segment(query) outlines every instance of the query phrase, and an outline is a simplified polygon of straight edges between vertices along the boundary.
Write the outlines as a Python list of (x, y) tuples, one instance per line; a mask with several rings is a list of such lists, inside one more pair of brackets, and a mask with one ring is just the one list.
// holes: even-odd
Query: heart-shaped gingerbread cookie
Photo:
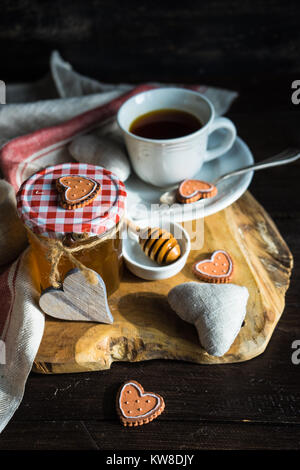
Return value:
[(210, 259), (206, 259), (202, 261), (196, 262), (193, 267), (194, 272), (200, 279), (208, 282), (219, 283), (226, 283), (230, 281), (233, 273), (233, 262), (231, 258), (228, 253), (223, 250), (216, 250), (212, 255)]
[(56, 181), (56, 187), (60, 194), (60, 203), (63, 208), (68, 209), (76, 209), (84, 206), (89, 204), (96, 198), (99, 193), (101, 189), (100, 184), (96, 181), (91, 178), (85, 176), (77, 175), (68, 175), (60, 177)]
[(209, 198), (214, 197), (217, 193), (217, 188), (212, 184), (208, 182), (203, 181), (194, 179), (188, 179), (183, 181), (180, 185), (177, 190), (176, 197), (178, 202), (185, 203), (190, 203), (195, 202), (200, 199)]
[(159, 395), (155, 393), (145, 392), (141, 384), (133, 380), (131, 380), (122, 384), (117, 397), (117, 411), (121, 421), (124, 426), (136, 426), (148, 423), (154, 419), (162, 413), (165, 407), (164, 399)]

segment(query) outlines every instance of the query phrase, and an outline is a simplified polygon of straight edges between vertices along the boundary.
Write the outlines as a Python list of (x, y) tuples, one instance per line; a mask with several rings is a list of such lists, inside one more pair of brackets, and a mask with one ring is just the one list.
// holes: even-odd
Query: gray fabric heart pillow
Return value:
[(194, 324), (198, 332), (199, 339), (202, 346), (210, 355), (217, 356), (223, 356), (228, 350), (234, 341), (240, 330), (246, 314), (246, 307), (249, 295), (247, 288), (238, 286), (233, 284), (209, 284), (194, 282), (187, 282), (172, 288), (168, 295), (168, 301), (172, 309), (185, 321)]

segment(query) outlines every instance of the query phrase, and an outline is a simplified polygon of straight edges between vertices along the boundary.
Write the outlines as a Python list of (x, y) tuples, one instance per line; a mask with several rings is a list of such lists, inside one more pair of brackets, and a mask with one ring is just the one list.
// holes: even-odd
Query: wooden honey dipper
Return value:
[(148, 257), (159, 264), (166, 265), (174, 262), (181, 256), (181, 250), (179, 244), (174, 236), (166, 230), (159, 227), (149, 227), (142, 229), (136, 225), (131, 221), (127, 219), (127, 224), (131, 231), (136, 233), (138, 237), (138, 241), (141, 248)]

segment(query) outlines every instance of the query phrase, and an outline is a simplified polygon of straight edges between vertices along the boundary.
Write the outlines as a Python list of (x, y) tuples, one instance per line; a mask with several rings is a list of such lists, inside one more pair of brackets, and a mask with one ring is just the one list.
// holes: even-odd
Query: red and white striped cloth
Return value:
[[(62, 60), (56, 51), (51, 56), (50, 64), (51, 76), (35, 85), (13, 85), (7, 89), (7, 104), (0, 107), (0, 164), (3, 175), (14, 187), (16, 192), (24, 180), (38, 171), (49, 166), (72, 161), (65, 146), (76, 136), (108, 123), (114, 128), (112, 120), (122, 103), (132, 95), (159, 85), (144, 85), (136, 87), (129, 85), (114, 85), (104, 84), (80, 75), (73, 70), (71, 66)], [(28, 259), (28, 249), (0, 276), (1, 311), (0, 316), (0, 336), (4, 349), (0, 347), (0, 432), (4, 429), (22, 400), (25, 385), (42, 338), (44, 327), (44, 316), (38, 306), (38, 292), (31, 280)], [(207, 95), (214, 104), (218, 115), (225, 113), (236, 96), (236, 92), (207, 87), (194, 86), (190, 88), (198, 90)], [(52, 97), (54, 89), (57, 99), (47, 99), (47, 90)], [(10, 104), (13, 97), (17, 103)]]

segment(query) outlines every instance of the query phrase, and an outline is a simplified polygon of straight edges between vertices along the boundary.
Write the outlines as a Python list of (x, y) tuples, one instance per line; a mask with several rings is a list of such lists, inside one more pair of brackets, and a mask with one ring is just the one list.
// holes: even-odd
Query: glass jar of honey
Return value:
[(100, 275), (105, 283), (108, 296), (112, 294), (119, 286), (122, 269), (122, 224), (125, 214), (126, 193), (124, 184), (112, 173), (104, 168), (92, 165), (77, 163), (68, 163), (49, 167), (36, 173), (23, 183), (17, 195), (17, 204), (18, 212), (27, 229), (35, 266), (33, 274), (42, 290), (51, 286), (58, 287), (63, 281), (68, 272), (78, 266), (83, 269), (93, 270)]

